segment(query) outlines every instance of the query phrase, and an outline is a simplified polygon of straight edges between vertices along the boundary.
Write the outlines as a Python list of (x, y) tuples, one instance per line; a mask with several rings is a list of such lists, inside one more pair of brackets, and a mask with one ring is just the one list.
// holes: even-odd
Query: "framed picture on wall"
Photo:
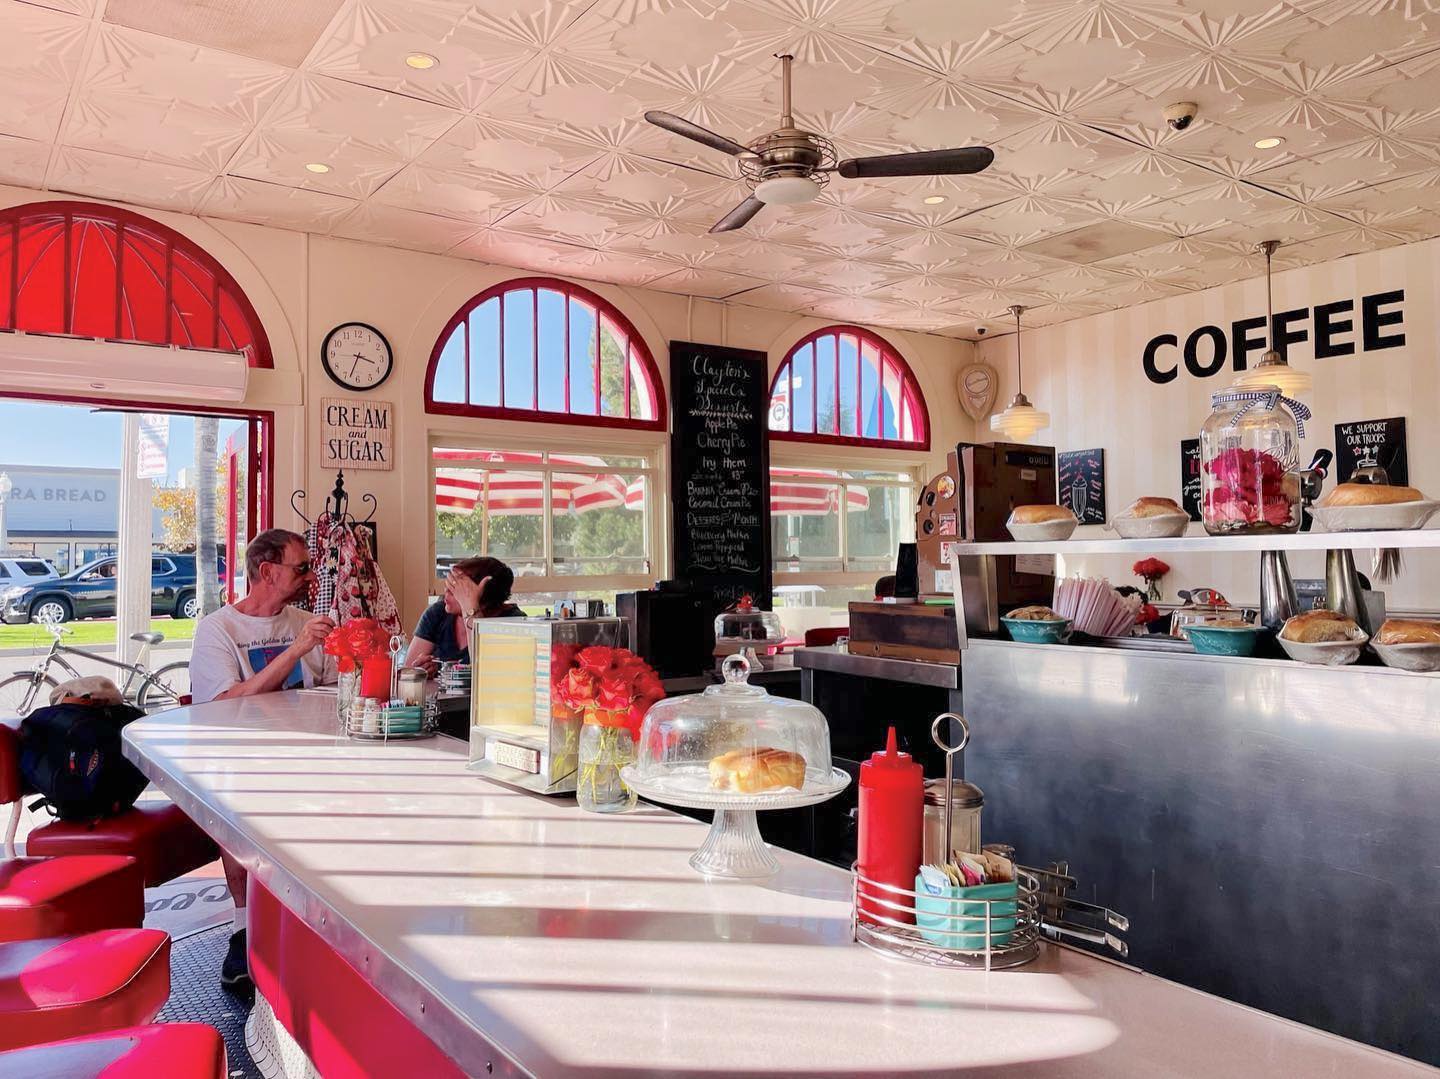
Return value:
[(1058, 503), (1072, 510), (1080, 524), (1103, 524), (1107, 521), (1105, 470), (1105, 452), (1102, 448), (1074, 451), (1063, 451), (1058, 454)]

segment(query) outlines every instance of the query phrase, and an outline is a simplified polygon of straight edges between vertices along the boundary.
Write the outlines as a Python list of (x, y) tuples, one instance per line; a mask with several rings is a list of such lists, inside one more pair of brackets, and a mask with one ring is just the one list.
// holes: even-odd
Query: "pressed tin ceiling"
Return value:
[[(0, 181), (798, 312), (965, 337), (1018, 301), (1036, 326), (1260, 274), (1255, 241), (1277, 237), (1280, 269), (1440, 234), (1440, 0), (577, 0), (365, 0), (205, 0), (0, 0)], [(995, 147), (995, 165), (975, 177), (834, 181), (815, 203), (768, 209), (742, 231), (710, 236), (707, 228), (748, 193), (731, 159), (644, 123), (645, 109), (667, 109), (746, 143), (777, 125), (780, 51), (796, 54), (796, 122), (833, 140), (844, 157), (983, 143)], [(1183, 99), (1200, 103), (1200, 118), (1184, 133), (1165, 126), (1160, 107)], [(415, 53), (437, 61), (423, 70), (405, 63)]]

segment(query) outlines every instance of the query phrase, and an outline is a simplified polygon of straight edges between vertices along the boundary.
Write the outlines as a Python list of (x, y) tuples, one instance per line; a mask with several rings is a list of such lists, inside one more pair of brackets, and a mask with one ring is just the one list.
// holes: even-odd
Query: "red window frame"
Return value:
[[(426, 413), (594, 427), (658, 431), (667, 430), (667, 408), (663, 384), (657, 367), (642, 336), (619, 309), (599, 295), (575, 283), (548, 277), (524, 277), (499, 282), (471, 298), (451, 317), (437, 338), (428, 364), (425, 383), (425, 405)], [(572, 412), (570, 386), (571, 361), (569, 319), (571, 299), (593, 308), (596, 313), (597, 361), (600, 329), (605, 323), (622, 344), (627, 362), (623, 365), (625, 417)], [(461, 361), (464, 366), (465, 402), (437, 401), (433, 393), (440, 360), (453, 335), (469, 325), (469, 314), (494, 298), (499, 300), (501, 315), (501, 361), (497, 363), (500, 405), (472, 404), (470, 340), (468, 329), (463, 331)], [(539, 408), (539, 292), (552, 291), (565, 296), (564, 367), (564, 412)], [(504, 405), (505, 370), (503, 323), (506, 295), (516, 292), (531, 293), (533, 334), (530, 356), (514, 358), (513, 364), (525, 363), (530, 366), (532, 408)], [(635, 392), (649, 394), (653, 417), (647, 420), (629, 417)], [(636, 360), (647, 385), (635, 386), (630, 373)], [(600, 364), (595, 363), (597, 411)]]
[(88, 202), (59, 200), (24, 204), (0, 210), (0, 329), (244, 352), (251, 367), (273, 368), (273, 354), (261, 321), (238, 283), (211, 254), (175, 230), (132, 211)]
[[(874, 332), (855, 325), (830, 325), (808, 334), (791, 347), (777, 369), (771, 384), (769, 401), (773, 402), (782, 379), (787, 381), (788, 429), (768, 428), (769, 437), (776, 440), (815, 444), (855, 446), (922, 451), (930, 450), (930, 426), (927, 404), (913, 371), (897, 349)], [(879, 411), (877, 429), (883, 431), (886, 406), (885, 384), (891, 370), (897, 376), (900, 398), (908, 409), (915, 427), (914, 438), (907, 440), (897, 434), (904, 428), (896, 419), (897, 438), (876, 438), (841, 433), (844, 422), (840, 407), (839, 341), (841, 337), (855, 338), (857, 363), (856, 399), (853, 420), (856, 433), (865, 430), (859, 414), (862, 381), (858, 369), (867, 346), (875, 350), (878, 358), (879, 379), (874, 405)], [(812, 399), (811, 416), (817, 418), (818, 403), (814, 401), (816, 352), (814, 345), (825, 337), (835, 337), (835, 382), (836, 408), (832, 430), (828, 432), (792, 430), (796, 413), (793, 375), (796, 358), (807, 346), (811, 346), (809, 390)]]

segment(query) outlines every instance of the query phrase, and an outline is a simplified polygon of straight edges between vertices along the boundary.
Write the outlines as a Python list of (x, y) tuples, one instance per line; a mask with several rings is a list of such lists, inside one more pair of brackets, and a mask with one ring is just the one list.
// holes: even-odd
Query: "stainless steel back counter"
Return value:
[(1440, 1063), (1440, 1033), (1433, 997), (1440, 957), (1440, 678), (1375, 667), (1320, 668), (1287, 661), (972, 640), (960, 665), (973, 741), (966, 753), (966, 776), (985, 791), (984, 839), (1012, 843), (1030, 865), (1068, 858), (1091, 898), (1131, 916), (1130, 959), (1141, 968), (1226, 997), (1433, 1063)]

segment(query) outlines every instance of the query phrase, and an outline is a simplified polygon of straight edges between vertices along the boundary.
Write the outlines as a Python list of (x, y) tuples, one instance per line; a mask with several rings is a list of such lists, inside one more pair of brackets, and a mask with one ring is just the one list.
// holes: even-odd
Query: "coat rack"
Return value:
[[(333, 521), (346, 523), (364, 525), (372, 522), (378, 505), (375, 496), (368, 492), (361, 494), (362, 502), (368, 503), (370, 508), (365, 520), (359, 521), (348, 511), (349, 493), (345, 490), (343, 470), (338, 470), (335, 485), (325, 500), (323, 510)], [(314, 523), (303, 511), (296, 501), (305, 501), (306, 495), (305, 489), (297, 489), (291, 494), (290, 503), (293, 510), (308, 527)]]

